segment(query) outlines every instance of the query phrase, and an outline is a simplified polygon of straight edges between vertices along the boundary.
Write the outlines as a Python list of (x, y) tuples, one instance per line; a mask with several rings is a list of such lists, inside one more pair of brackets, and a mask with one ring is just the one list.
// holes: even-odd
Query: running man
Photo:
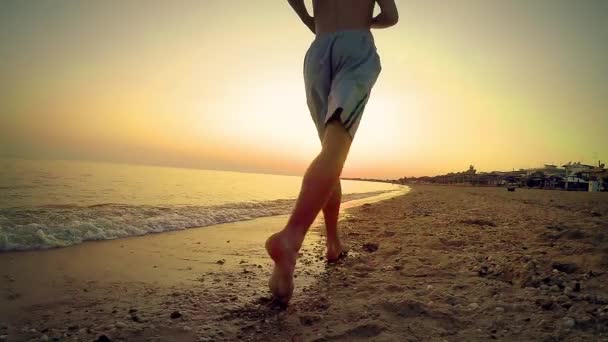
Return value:
[[(313, 0), (314, 17), (309, 14), (303, 0), (287, 0), (304, 24), (317, 36), (305, 56), (304, 75), (307, 103), (321, 140), (322, 150), (310, 165), (305, 174), (299, 195), (292, 213), (284, 229), (268, 238), (265, 247), (275, 264), (269, 283), (270, 289), (275, 298), (287, 305), (294, 290), (293, 276), (297, 257), (306, 233), (319, 212), (323, 211), (327, 233), (327, 260), (331, 262), (337, 260), (343, 251), (337, 231), (338, 217), (341, 200), (340, 176), (352, 142), (371, 91), (381, 70), (380, 61), (370, 29), (388, 28), (398, 23), (398, 12), (394, 0)], [(376, 1), (381, 11), (378, 16), (372, 17)]]

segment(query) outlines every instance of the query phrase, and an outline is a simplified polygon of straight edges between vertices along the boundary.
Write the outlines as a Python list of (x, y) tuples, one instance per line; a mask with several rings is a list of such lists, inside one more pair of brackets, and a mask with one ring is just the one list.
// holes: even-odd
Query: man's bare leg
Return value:
[(338, 181), (352, 141), (349, 134), (339, 121), (334, 121), (327, 123), (321, 153), (315, 158), (305, 173), (300, 193), (293, 211), (284, 229), (268, 238), (266, 242), (266, 250), (274, 261), (275, 265), (269, 284), (271, 291), (275, 297), (285, 303), (290, 300), (293, 292), (293, 275), (297, 255), (308, 229), (318, 214), (327, 202), (334, 189), (335, 185)]
[(342, 194), (340, 180), (338, 180), (330, 197), (322, 210), (323, 212), (326, 229), (327, 239), (326, 243), (327, 247), (326, 257), (329, 262), (337, 261), (343, 251), (341, 245), (337, 228)]

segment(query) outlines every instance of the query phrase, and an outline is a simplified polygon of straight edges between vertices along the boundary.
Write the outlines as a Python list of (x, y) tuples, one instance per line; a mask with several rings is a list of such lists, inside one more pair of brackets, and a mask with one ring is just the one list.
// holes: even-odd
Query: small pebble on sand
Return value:
[(469, 303), (469, 308), (475, 310), (479, 308), (479, 304), (477, 303), (471, 303), (470, 305)]
[(497, 307), (495, 308), (496, 312), (500, 313), (504, 313), (505, 309), (502, 307)]
[(379, 247), (378, 243), (366, 243), (363, 245), (363, 249), (368, 252), (373, 253), (371, 252), (376, 252), (379, 248)]
[(49, 341), (49, 337), (45, 334), (46, 335), (42, 335), (40, 338), (40, 341)]
[(121, 323), (120, 321), (115, 323), (115, 327), (119, 329), (126, 329), (128, 327), (126, 323), (122, 322)]
[(573, 328), (574, 327), (576, 323), (574, 319), (567, 317), (564, 320), (564, 325), (569, 328)]

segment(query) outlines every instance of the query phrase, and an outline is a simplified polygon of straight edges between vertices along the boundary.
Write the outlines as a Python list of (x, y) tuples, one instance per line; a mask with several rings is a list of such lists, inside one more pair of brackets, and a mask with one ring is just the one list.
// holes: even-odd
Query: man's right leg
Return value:
[(285, 303), (289, 301), (293, 292), (293, 275), (297, 255), (308, 229), (318, 214), (325, 205), (334, 190), (334, 186), (338, 181), (351, 144), (352, 138), (339, 120), (332, 120), (326, 125), (322, 151), (311, 164), (305, 173), (300, 193), (293, 211), (285, 228), (281, 231), (271, 236), (266, 242), (266, 248), (269, 254), (274, 261), (275, 265), (269, 284), (272, 294)]
[(339, 212), (341, 203), (341, 197), (342, 197), (340, 180), (338, 180), (330, 197), (323, 208), (323, 212), (326, 229), (327, 239), (326, 243), (327, 249), (326, 256), (328, 261), (330, 262), (337, 261), (343, 251), (340, 241), (337, 227), (338, 225)]

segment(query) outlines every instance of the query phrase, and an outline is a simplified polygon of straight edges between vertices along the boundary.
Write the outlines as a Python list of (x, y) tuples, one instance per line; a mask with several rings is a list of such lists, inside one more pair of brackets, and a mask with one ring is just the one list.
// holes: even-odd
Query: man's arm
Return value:
[(297, 14), (305, 25), (314, 33), (315, 33), (315, 29), (314, 18), (308, 12), (304, 3), (304, 0), (288, 0), (288, 2), (293, 9)]
[(371, 28), (379, 29), (386, 28), (393, 26), (399, 21), (398, 11), (394, 0), (376, 0), (381, 10), (380, 14), (372, 19)]

